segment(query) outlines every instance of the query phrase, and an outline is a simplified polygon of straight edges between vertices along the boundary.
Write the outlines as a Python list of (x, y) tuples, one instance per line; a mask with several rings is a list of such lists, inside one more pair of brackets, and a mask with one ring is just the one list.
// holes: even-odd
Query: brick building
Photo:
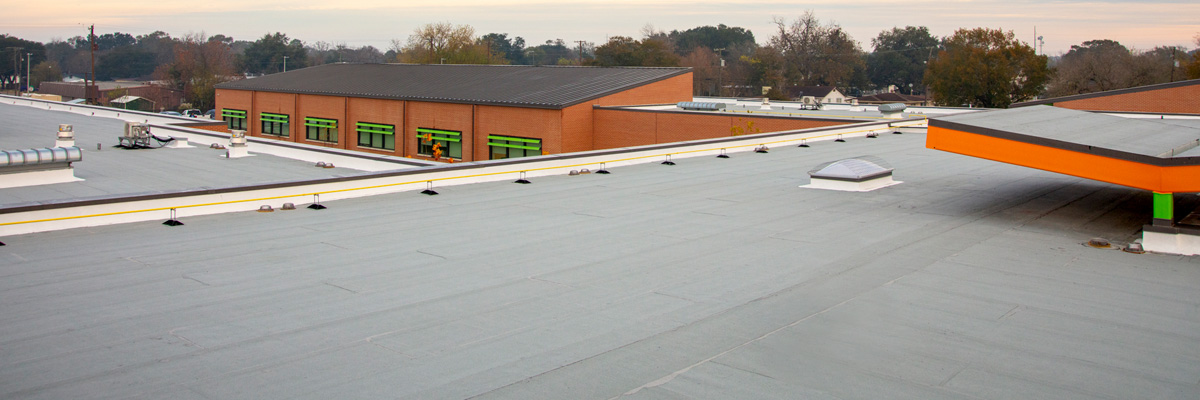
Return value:
[(368, 152), (431, 159), (437, 145), (444, 160), (471, 161), (590, 150), (594, 148), (593, 106), (668, 103), (691, 100), (691, 70), (687, 68), (603, 68), (524, 66), (370, 64), (330, 64), (218, 85), (216, 99), (218, 114), (229, 123), (230, 129), (243, 129), (253, 136)]
[(1200, 79), (1181, 81), (1100, 92), (1036, 100), (1013, 104), (1012, 108), (1035, 105), (1052, 105), (1058, 107), (1079, 110), (1187, 114), (1200, 114)]

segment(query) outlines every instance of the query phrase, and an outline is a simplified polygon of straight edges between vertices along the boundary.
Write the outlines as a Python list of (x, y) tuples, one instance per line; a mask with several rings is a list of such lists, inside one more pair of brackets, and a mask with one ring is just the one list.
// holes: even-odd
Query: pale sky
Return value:
[(1017, 0), (1000, 1), (984, 0), (840, 0), (836, 1), (724, 0), (552, 0), (446, 0), (424, 1), (346, 0), (254, 0), (162, 1), (128, 0), (0, 0), (0, 9), (6, 10), (0, 32), (42, 42), (86, 34), (86, 25), (95, 24), (97, 34), (121, 32), (139, 35), (161, 30), (175, 37), (190, 33), (223, 34), (239, 40), (255, 40), (270, 32), (281, 32), (310, 44), (318, 41), (355, 46), (371, 45), (386, 52), (392, 39), (405, 40), (417, 26), (435, 21), (472, 25), (478, 35), (494, 32), (524, 37), (530, 46), (559, 38), (569, 41), (584, 40), (602, 44), (611, 36), (638, 36), (647, 23), (659, 30), (683, 30), (700, 26), (722, 24), (750, 29), (759, 43), (765, 43), (774, 33), (773, 17), (791, 20), (811, 9), (821, 21), (838, 23), (869, 52), (871, 39), (883, 30), (906, 25), (927, 26), (936, 37), (948, 36), (957, 28), (989, 27), (1013, 31), (1020, 40), (1033, 43), (1036, 34), (1044, 37), (1044, 52), (1053, 56), (1089, 39), (1111, 39), (1141, 50), (1161, 45), (1181, 45), (1193, 50), (1196, 36), (1200, 34), (1200, 0), (1125, 1)]

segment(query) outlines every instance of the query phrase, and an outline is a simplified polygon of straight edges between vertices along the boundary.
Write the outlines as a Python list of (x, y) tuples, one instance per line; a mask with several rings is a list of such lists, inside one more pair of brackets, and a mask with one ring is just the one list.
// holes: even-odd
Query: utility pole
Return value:
[(287, 55), (283, 56), (283, 71), (281, 72), (286, 72), (286, 64), (288, 57), (289, 56), (285, 56)]
[(585, 42), (586, 41), (577, 41), (575, 42), (579, 44), (579, 50), (578, 65), (582, 65), (583, 50), (583, 46)]
[(723, 93), (723, 73), (725, 66), (725, 61), (723, 58), (723, 53), (725, 48), (712, 49), (717, 52), (719, 58), (720, 68), (718, 71), (718, 87), (717, 96), (721, 97)]
[(14, 57), (14, 73), (13, 77), (14, 91), (14, 96), (19, 96), (19, 86), (17, 82), (19, 78), (19, 57), (20, 53), (19, 50), (23, 50), (23, 48), (17, 47), (10, 47), (13, 49)]
[(27, 78), (25, 82), (27, 92), (31, 92), (32, 90), (30, 77), (31, 75), (31, 59), (32, 53), (27, 53)]
[(93, 91), (96, 86), (95, 65), (95, 52), (97, 49), (96, 38), (94, 32), (94, 24), (89, 27), (89, 37), (91, 56), (91, 84), (89, 87), (87, 78), (85, 81), (85, 97), (89, 103), (93, 103), (97, 100), (93, 96)]

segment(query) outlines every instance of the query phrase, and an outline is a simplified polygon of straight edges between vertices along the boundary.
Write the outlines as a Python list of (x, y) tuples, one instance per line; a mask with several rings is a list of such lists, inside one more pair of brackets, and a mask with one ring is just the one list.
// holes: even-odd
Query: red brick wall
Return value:
[(1134, 93), (1118, 94), (1078, 100), (1055, 102), (1054, 106), (1071, 109), (1097, 111), (1122, 111), (1135, 112), (1200, 114), (1200, 83), (1188, 86), (1143, 91)]
[(562, 141), (561, 152), (574, 152), (592, 150), (595, 144), (594, 137), (594, 125), (593, 106), (594, 102), (589, 102), (568, 107), (560, 111), (560, 117), (562, 121)]
[(594, 104), (605, 106), (655, 104), (674, 103), (692, 100), (692, 72), (684, 74), (600, 98)]
[[(288, 141), (296, 141), (303, 136), (303, 119), (296, 116), (296, 109), (297, 95), (285, 93), (257, 92), (253, 97), (253, 109), (247, 109), (247, 129), (251, 136), (255, 136)], [(266, 135), (262, 134), (261, 116), (263, 112), (269, 113), (284, 114), (289, 116), (289, 134), (285, 137), (274, 135)]]
[[(245, 110), (248, 114), (252, 111), (253, 99), (256, 92), (239, 90), (218, 89), (215, 96), (216, 110), (215, 118), (219, 120), (222, 114), (221, 111), (226, 108), (232, 109)], [(250, 128), (249, 121), (247, 121), (247, 127)]]
[(731, 130), (734, 126), (743, 127), (744, 134), (772, 132), (849, 124), (850, 122), (803, 119), (751, 117), (726, 114), (706, 115), (690, 113), (617, 110), (606, 110), (595, 110), (596, 131), (595, 140), (595, 149), (602, 149), (734, 136)]
[[(486, 160), (490, 158), (489, 149), (486, 143), (488, 135), (516, 136), (520, 137), (542, 139), (542, 150), (551, 154), (563, 152), (563, 123), (560, 110), (489, 106), (475, 106), (475, 128), (472, 141), (478, 145), (473, 148), (473, 160)], [(464, 145), (464, 153), (468, 149)]]
[(473, 105), (409, 101), (407, 105), (404, 138), (405, 155), (418, 158), (424, 158), (417, 154), (416, 128), (425, 128), (456, 131), (461, 132), (463, 162), (476, 160), (471, 149), (476, 149), (474, 137)]
[[(405, 155), (405, 149), (403, 135), (404, 131), (405, 109), (405, 101), (379, 99), (357, 98), (347, 98), (347, 117), (345, 123), (345, 130), (347, 134), (347, 143), (350, 149), (367, 152), (402, 156)], [(358, 146), (358, 136), (355, 125), (359, 122), (395, 125), (395, 147), (393, 151)]]
[[(295, 127), (297, 142), (344, 149), (348, 148), (347, 122), (345, 113), (346, 109), (346, 97), (315, 95), (298, 95), (296, 100)], [(306, 138), (306, 130), (304, 123), (306, 117), (337, 120), (337, 135), (338, 139), (336, 143), (332, 143), (316, 141), (311, 141)]]

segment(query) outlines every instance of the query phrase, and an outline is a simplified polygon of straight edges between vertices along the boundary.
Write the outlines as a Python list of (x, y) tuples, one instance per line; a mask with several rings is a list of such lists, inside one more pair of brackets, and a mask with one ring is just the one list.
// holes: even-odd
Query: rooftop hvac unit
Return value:
[(131, 148), (148, 148), (150, 143), (151, 136), (150, 132), (149, 125), (145, 123), (133, 121), (126, 121), (125, 123), (123, 135), (119, 137), (119, 143), (118, 147)]
[(708, 102), (677, 102), (677, 107), (685, 110), (698, 111), (717, 111), (725, 109), (726, 105), (725, 103)]

